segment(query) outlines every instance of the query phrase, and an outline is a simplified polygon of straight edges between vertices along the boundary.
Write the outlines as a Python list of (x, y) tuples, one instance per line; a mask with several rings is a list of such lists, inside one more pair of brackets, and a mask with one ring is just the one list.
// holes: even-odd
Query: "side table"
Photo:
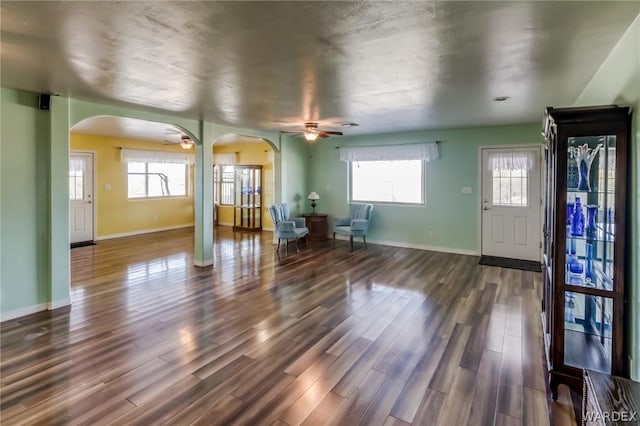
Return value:
[(308, 235), (311, 240), (326, 240), (328, 237), (328, 215), (320, 213), (303, 214), (303, 216), (305, 219), (307, 228), (310, 230)]

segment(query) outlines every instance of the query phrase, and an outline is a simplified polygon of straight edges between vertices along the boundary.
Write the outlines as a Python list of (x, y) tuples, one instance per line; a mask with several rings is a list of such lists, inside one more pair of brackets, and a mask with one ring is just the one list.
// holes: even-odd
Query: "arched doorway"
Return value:
[[(83, 120), (70, 129), (70, 234), (72, 243), (79, 239), (95, 241), (189, 226), (193, 226), (193, 198), (195, 193), (193, 174), (194, 157), (191, 138), (187, 132), (173, 125), (137, 119), (111, 116), (98, 116)], [(93, 224), (93, 230), (87, 231)]]

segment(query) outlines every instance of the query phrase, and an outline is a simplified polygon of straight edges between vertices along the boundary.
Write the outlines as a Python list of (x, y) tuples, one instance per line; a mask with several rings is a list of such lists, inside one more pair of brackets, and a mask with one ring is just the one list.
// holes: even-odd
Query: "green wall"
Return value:
[(1, 202), (0, 225), (1, 256), (0, 285), (0, 308), (2, 313), (16, 311), (36, 305), (47, 304), (50, 299), (49, 272), (49, 250), (50, 228), (48, 221), (50, 207), (49, 192), (49, 157), (50, 123), (49, 112), (38, 110), (38, 99), (36, 94), (1, 89), (1, 167), (0, 194)]
[(611, 52), (577, 100), (576, 105), (583, 106), (587, 105), (616, 104), (623, 106), (631, 106), (634, 112), (630, 154), (631, 176), (631, 182), (629, 193), (631, 231), (629, 260), (631, 264), (630, 282), (628, 286), (630, 293), (628, 298), (630, 311), (626, 313), (631, 320), (627, 342), (630, 357), (631, 377), (635, 380), (640, 381), (640, 14)]
[[(440, 158), (426, 163), (426, 206), (375, 205), (368, 240), (388, 244), (472, 254), (478, 253), (479, 200), (478, 165), (479, 147), (485, 145), (542, 144), (540, 123), (526, 125), (409, 132), (335, 138), (321, 141), (312, 146), (310, 162), (311, 176), (309, 190), (317, 192), (320, 196), (317, 210), (334, 216), (348, 216), (348, 164), (339, 160), (339, 151), (335, 146), (380, 145), (441, 141), (439, 148)], [(462, 186), (472, 187), (472, 194), (462, 194)]]

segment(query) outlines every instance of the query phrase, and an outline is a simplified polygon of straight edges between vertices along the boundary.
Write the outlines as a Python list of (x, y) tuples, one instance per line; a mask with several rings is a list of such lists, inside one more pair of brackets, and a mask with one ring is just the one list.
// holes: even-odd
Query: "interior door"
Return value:
[(481, 149), (482, 169), (482, 206), (481, 245), (482, 255), (536, 261), (541, 261), (541, 154), (539, 146), (527, 148), (485, 148)]
[(93, 241), (94, 237), (94, 209), (93, 184), (94, 179), (93, 172), (93, 154), (89, 153), (72, 152), (70, 155), (69, 168), (69, 186), (70, 208), (70, 239), (71, 243)]

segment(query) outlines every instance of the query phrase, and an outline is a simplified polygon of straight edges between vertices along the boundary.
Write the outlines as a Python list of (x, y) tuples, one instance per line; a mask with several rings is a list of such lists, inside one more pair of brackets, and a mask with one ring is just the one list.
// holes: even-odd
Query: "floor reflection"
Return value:
[[(3, 415), (15, 408), (11, 415), (25, 423), (64, 424), (72, 420), (78, 424), (191, 424), (197, 419), (225, 424), (325, 423), (348, 424), (383, 424), (392, 410), (410, 424), (428, 424), (434, 409), (441, 410), (442, 424), (467, 424), (456, 415), (479, 403), (471, 399), (480, 391), (493, 401), (501, 398), (480, 373), (480, 365), (496, 361), (487, 371), (500, 372), (492, 381), (513, 383), (511, 395), (523, 395), (522, 383), (530, 384), (544, 398), (542, 337), (529, 332), (540, 329), (539, 298), (534, 289), (542, 287), (538, 275), (521, 271), (504, 273), (477, 265), (474, 257), (374, 245), (350, 253), (348, 242), (318, 243), (286, 256), (286, 262), (278, 262), (271, 233), (235, 233), (229, 228), (215, 229), (214, 266), (201, 268), (193, 265), (193, 230), (186, 229), (102, 242), (88, 250), (76, 249), (72, 252), (73, 306), (65, 311), (45, 312), (6, 326), (2, 333)], [(530, 399), (512, 399), (523, 412)], [(85, 390), (74, 388), (93, 382)], [(372, 417), (358, 417), (367, 410)], [(539, 408), (536, 402), (526, 412)]]
[(169, 271), (184, 269), (188, 264), (188, 257), (184, 253), (137, 263), (127, 266), (127, 284), (133, 285), (164, 274)]

